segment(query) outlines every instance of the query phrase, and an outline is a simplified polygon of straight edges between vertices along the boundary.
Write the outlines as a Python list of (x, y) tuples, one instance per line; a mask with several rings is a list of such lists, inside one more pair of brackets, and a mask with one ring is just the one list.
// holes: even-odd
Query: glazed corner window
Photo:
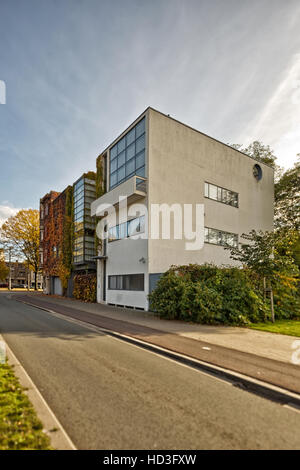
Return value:
[(145, 177), (145, 116), (124, 136), (110, 149), (110, 166), (109, 170), (110, 176), (110, 189), (111, 189), (135, 175)]
[(238, 193), (212, 184), (210, 183), (205, 182), (204, 194), (206, 198), (208, 198), (234, 207), (238, 207)]

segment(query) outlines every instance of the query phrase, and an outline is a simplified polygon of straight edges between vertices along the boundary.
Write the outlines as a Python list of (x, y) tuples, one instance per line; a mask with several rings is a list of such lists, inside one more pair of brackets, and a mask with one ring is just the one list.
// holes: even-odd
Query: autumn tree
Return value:
[(297, 280), (299, 272), (298, 268), (294, 261), (293, 254), (293, 247), (295, 240), (295, 232), (289, 232), (283, 233), (278, 231), (272, 232), (267, 232), (253, 230), (248, 234), (242, 234), (242, 238), (246, 241), (238, 247), (226, 247), (230, 252), (230, 258), (239, 262), (246, 267), (261, 279), (264, 295), (265, 297), (266, 291), (270, 292), (272, 315), (272, 320), (274, 323), (273, 294), (273, 289), (280, 284), (284, 284), (292, 291), (297, 289)]
[(0, 260), (0, 281), (3, 281), (8, 277), (9, 273), (9, 269), (6, 265), (5, 261), (1, 259)]
[(264, 145), (261, 141), (254, 141), (246, 147), (243, 147), (243, 145), (237, 144), (229, 144), (234, 148), (240, 151), (261, 162), (269, 165), (276, 170), (280, 170), (276, 163), (277, 158), (273, 151), (269, 145)]
[(283, 172), (281, 176), (275, 184), (275, 224), (276, 228), (285, 228), (294, 230), (300, 232), (300, 154), (297, 154), (297, 160), (293, 167)]
[(15, 257), (16, 256), (23, 258), (28, 265), (33, 270), (35, 277), (35, 291), (37, 288), (37, 275), (39, 271), (40, 264), (39, 259), (39, 211), (31, 209), (27, 210), (20, 210), (16, 215), (9, 218), (7, 220), (2, 226), (0, 230), (0, 239), (3, 246), (12, 249)]

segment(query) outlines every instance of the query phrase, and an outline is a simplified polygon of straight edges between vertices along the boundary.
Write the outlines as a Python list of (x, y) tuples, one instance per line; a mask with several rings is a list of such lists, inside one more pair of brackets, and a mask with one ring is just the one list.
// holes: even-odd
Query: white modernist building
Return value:
[[(240, 244), (242, 234), (253, 230), (273, 230), (273, 169), (266, 164), (260, 163), (247, 155), (149, 107), (101, 154), (104, 171), (105, 193), (91, 204), (91, 216), (99, 216), (98, 235), (103, 229), (107, 236), (103, 242), (97, 261), (97, 294), (98, 302), (144, 309), (148, 310), (148, 296), (162, 273), (172, 265), (195, 263), (213, 263), (219, 265), (234, 264), (224, 246)], [(203, 233), (204, 244), (200, 242)]]

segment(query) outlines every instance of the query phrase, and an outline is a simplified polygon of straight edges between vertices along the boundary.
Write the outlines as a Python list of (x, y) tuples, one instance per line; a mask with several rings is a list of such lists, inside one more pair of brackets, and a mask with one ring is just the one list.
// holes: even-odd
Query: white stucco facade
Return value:
[[(134, 210), (129, 217), (118, 209), (118, 196), (127, 196), (130, 208), (133, 204), (143, 204), (145, 208), (146, 226), (151, 227), (151, 205), (156, 204), (179, 204), (204, 205), (204, 226), (235, 235), (240, 243), (243, 233), (248, 233), (251, 229), (262, 230), (273, 230), (273, 214), (274, 192), (273, 169), (263, 163), (259, 163), (263, 177), (259, 180), (253, 176), (253, 166), (258, 163), (248, 156), (149, 107), (140, 117), (103, 152), (107, 160), (106, 166), (108, 186), (106, 194), (92, 203), (92, 215), (102, 215), (97, 211), (102, 204), (111, 202), (117, 210), (118, 225), (134, 217)], [(147, 297), (151, 286), (150, 278), (165, 272), (172, 264), (204, 263), (208, 262), (220, 265), (233, 263), (224, 247), (206, 242), (202, 249), (192, 251), (186, 250), (186, 239), (175, 239), (171, 230), (171, 236), (169, 240), (145, 238), (136, 240), (131, 237), (115, 240), (107, 244), (105, 258), (98, 260), (98, 300), (113, 304), (148, 309)], [(143, 191), (137, 190), (135, 176), (110, 189), (110, 149), (144, 117), (146, 125), (145, 138), (145, 174), (146, 186)], [(109, 276), (131, 275), (144, 274), (144, 290), (126, 290), (109, 288)], [(205, 182), (238, 194), (238, 207), (205, 197)], [(109, 216), (105, 219), (108, 227), (117, 224)], [(143, 214), (143, 209), (137, 210), (137, 216)]]

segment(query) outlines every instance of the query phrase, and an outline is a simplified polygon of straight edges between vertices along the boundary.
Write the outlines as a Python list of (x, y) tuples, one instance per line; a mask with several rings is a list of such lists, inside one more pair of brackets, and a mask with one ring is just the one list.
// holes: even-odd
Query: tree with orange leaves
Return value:
[(39, 245), (40, 241), (39, 236), (39, 210), (27, 209), (29, 210), (20, 210), (16, 215), (9, 218), (7, 220), (2, 226), (0, 230), (0, 239), (3, 246), (12, 249), (14, 255), (19, 256), (25, 260), (28, 265), (33, 271), (35, 275), (35, 291), (37, 288), (37, 275), (39, 271), (40, 264), (39, 255)]

